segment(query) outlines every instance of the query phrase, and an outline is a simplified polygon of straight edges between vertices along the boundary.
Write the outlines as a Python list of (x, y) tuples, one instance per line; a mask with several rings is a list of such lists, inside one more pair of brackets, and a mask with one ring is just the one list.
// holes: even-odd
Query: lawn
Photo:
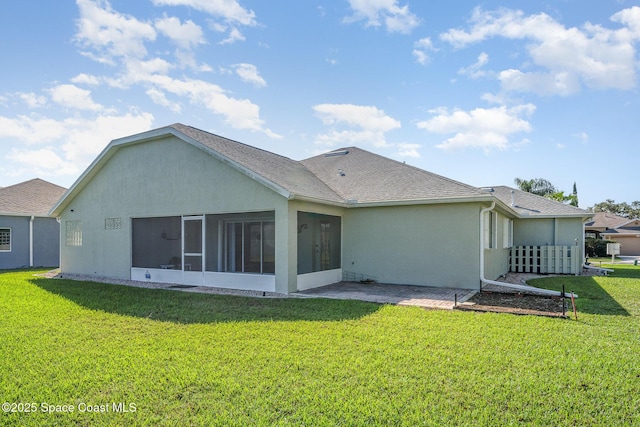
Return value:
[(609, 426), (640, 425), (640, 267), (618, 266), (610, 277), (570, 277), (538, 279), (534, 285), (554, 289), (565, 287), (578, 293), (578, 320), (453, 311), (436, 311), (359, 302), (316, 299), (274, 299), (209, 295), (33, 277), (33, 271), (0, 273), (0, 400), (4, 402), (0, 425), (140, 425), (204, 425), (415, 426), (472, 425)]

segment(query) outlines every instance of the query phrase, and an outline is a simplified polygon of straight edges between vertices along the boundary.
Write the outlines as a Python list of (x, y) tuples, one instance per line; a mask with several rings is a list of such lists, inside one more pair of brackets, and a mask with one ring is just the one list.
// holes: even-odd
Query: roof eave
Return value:
[(479, 195), (475, 196), (463, 196), (455, 197), (433, 198), (407, 199), (382, 201), (369, 201), (365, 202), (351, 201), (346, 201), (346, 206), (350, 208), (382, 207), (394, 206), (415, 205), (447, 204), (454, 203), (488, 202), (492, 200), (491, 195)]

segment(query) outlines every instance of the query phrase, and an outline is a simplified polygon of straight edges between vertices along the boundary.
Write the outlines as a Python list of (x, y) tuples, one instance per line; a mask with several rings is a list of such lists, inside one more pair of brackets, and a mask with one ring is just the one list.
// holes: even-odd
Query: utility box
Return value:
[(619, 243), (607, 243), (607, 254), (610, 255), (618, 255), (620, 254), (620, 250), (621, 244)]

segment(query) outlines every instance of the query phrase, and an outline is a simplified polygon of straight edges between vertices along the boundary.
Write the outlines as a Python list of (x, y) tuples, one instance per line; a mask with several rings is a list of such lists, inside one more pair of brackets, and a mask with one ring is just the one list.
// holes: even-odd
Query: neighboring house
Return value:
[(370, 278), (382, 283), (478, 289), (481, 276), (492, 280), (509, 271), (509, 248), (514, 245), (577, 245), (573, 255), (583, 258), (583, 222), (593, 215), (586, 211), (506, 187), (480, 189), (354, 147), (342, 148), (300, 162), (180, 124), (174, 125), (111, 141), (50, 212), (61, 220), (61, 269), (63, 273), (289, 293), (340, 281), (343, 277)]
[(38, 266), (50, 267), (59, 265), (59, 246), (60, 227), (56, 219), (48, 216), (48, 212), (62, 196), (66, 190), (64, 188), (40, 179), (33, 179), (16, 185), (0, 188), (0, 269), (8, 269)]
[(614, 229), (629, 222), (629, 219), (624, 217), (618, 216), (614, 214), (606, 212), (596, 212), (591, 220), (585, 223), (585, 236), (599, 239), (604, 237), (600, 234), (609, 230)]

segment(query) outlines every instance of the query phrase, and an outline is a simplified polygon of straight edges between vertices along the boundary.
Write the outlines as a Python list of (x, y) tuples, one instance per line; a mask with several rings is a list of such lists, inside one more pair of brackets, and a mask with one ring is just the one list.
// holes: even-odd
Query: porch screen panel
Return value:
[(263, 260), (263, 273), (271, 274), (275, 273), (275, 222), (263, 222), (263, 233), (262, 231), (263, 238), (262, 242), (263, 248), (262, 252)]
[(132, 266), (142, 268), (171, 269), (181, 269), (182, 242), (181, 233), (181, 217), (157, 217), (153, 218), (132, 218)]
[(298, 274), (303, 274), (341, 268), (341, 217), (327, 215), (304, 212), (298, 212)]

